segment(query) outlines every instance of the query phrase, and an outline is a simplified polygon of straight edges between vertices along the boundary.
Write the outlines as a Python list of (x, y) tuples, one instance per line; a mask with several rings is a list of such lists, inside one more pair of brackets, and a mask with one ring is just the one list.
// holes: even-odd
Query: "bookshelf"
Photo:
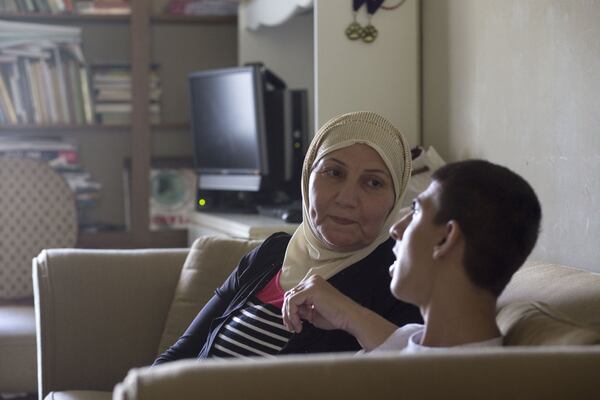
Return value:
[[(82, 50), (90, 64), (97, 62), (125, 61), (131, 64), (132, 110), (130, 124), (111, 125), (89, 124), (50, 124), (0, 125), (0, 137), (8, 133), (26, 137), (55, 136), (76, 140), (80, 145), (81, 161), (103, 184), (103, 203), (92, 212), (97, 221), (125, 225), (125, 213), (122, 171), (124, 159), (131, 159), (131, 178), (129, 216), (129, 229), (92, 232), (81, 231), (78, 246), (88, 248), (186, 247), (186, 231), (149, 231), (149, 176), (151, 159), (158, 157), (191, 156), (187, 103), (187, 74), (195, 70), (225, 67), (237, 65), (237, 17), (164, 15), (161, 8), (165, 0), (130, 0), (131, 11), (130, 15), (23, 14), (0, 13), (1, 20), (82, 27)], [(150, 74), (148, 66), (153, 63), (159, 64), (161, 81), (163, 86), (162, 107), (162, 122), (150, 124), (148, 111)]]

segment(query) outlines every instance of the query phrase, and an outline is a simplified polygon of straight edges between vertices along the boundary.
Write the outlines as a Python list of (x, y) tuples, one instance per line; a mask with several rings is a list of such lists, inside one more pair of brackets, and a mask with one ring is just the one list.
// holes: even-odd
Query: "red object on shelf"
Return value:
[(167, 11), (169, 14), (184, 15), (186, 6), (190, 1), (188, 0), (172, 0), (168, 3), (167, 7)]

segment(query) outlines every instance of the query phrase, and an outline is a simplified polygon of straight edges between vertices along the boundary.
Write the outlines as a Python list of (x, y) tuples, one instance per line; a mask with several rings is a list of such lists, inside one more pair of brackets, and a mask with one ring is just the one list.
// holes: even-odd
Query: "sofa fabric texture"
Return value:
[[(399, 355), (395, 353), (369, 356), (356, 356), (352, 354), (338, 354), (303, 356), (284, 356), (275, 360), (260, 359), (248, 361), (206, 361), (202, 363), (191, 360), (183, 360), (158, 367), (132, 370), (124, 381), (113, 392), (113, 400), (147, 400), (195, 398), (261, 400), (283, 398), (288, 400), (326, 399), (353, 400), (375, 399), (379, 400), (418, 399), (593, 399), (599, 388), (597, 373), (600, 364), (599, 349), (591, 353), (589, 346), (577, 347), (552, 347), (540, 352), (539, 348), (477, 349), (451, 350), (444, 354)], [(263, 383), (268, 376), (268, 384)]]
[(191, 247), (184, 264), (176, 287), (174, 297), (167, 318), (158, 349), (157, 354), (161, 354), (170, 346), (177, 341), (198, 313), (213, 295), (215, 291), (226, 279), (242, 257), (262, 242), (258, 240), (244, 240), (222, 237), (205, 236), (196, 240)]
[[(196, 242), (195, 262), (189, 254), (185, 267), (196, 270), (191, 264), (201, 266), (189, 281), (181, 273), (188, 250), (142, 250), (132, 251), (48, 250), (34, 260), (36, 311), (39, 335), (38, 348), (40, 359), (40, 393), (54, 399), (95, 399), (79, 392), (77, 397), (60, 397), (69, 391), (104, 391), (107, 396), (117, 399), (212, 398), (259, 399), (281, 397), (288, 399), (327, 398), (335, 399), (398, 398), (403, 393), (412, 398), (595, 398), (600, 391), (600, 345), (580, 345), (584, 343), (595, 343), (600, 326), (600, 274), (555, 264), (528, 262), (513, 278), (499, 302), (498, 321), (510, 338), (507, 347), (491, 349), (451, 349), (443, 353), (411, 355), (385, 354), (359, 356), (350, 353), (279, 357), (273, 360), (182, 360), (151, 368), (147, 367), (154, 359), (175, 307), (174, 300), (187, 298), (188, 285), (196, 286), (197, 280), (214, 279), (212, 284), (201, 283), (188, 312), (196, 313), (201, 299), (210, 297), (215, 287), (234, 267), (237, 260), (228, 266), (213, 261), (235, 252), (242, 254), (256, 244), (216, 237)], [(270, 384), (262, 384), (267, 376)]]
[(111, 391), (116, 383), (122, 379), (131, 367), (149, 365), (153, 361), (183, 263), (187, 254), (187, 249), (141, 250), (103, 250), (57, 249), (43, 251), (34, 261), (34, 284), (38, 361), (38, 391), (45, 395), (51, 391), (82, 390)]
[(600, 273), (591, 272), (587, 270), (538, 261), (530, 261), (517, 271), (498, 301), (498, 308), (502, 309), (506, 304), (527, 301), (540, 301), (545, 303), (562, 313), (575, 322), (598, 331), (600, 327)]
[(573, 321), (564, 314), (554, 309), (550, 306), (542, 302), (524, 302), (510, 304), (502, 308), (498, 314), (497, 320), (504, 338), (504, 346), (519, 346), (566, 345), (587, 345), (600, 344), (600, 332), (584, 326)]

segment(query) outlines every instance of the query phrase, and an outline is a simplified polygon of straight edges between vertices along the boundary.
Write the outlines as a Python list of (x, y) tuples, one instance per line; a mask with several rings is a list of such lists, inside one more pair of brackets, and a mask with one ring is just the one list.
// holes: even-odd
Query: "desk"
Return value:
[(255, 214), (208, 213), (195, 211), (190, 214), (190, 223), (188, 227), (188, 245), (192, 244), (197, 237), (209, 235), (222, 235), (244, 239), (263, 239), (276, 232), (286, 232), (292, 234), (296, 229), (299, 224), (283, 222), (281, 219)]

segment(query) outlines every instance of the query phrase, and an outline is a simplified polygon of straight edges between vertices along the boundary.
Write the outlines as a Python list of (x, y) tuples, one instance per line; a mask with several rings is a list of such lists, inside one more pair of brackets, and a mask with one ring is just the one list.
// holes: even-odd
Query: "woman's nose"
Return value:
[(389, 233), (392, 238), (397, 241), (402, 240), (403, 235), (407, 227), (412, 219), (412, 212), (410, 212), (391, 226)]
[(346, 206), (357, 206), (357, 185), (351, 182), (344, 182), (339, 188), (338, 193), (336, 197), (338, 204)]

